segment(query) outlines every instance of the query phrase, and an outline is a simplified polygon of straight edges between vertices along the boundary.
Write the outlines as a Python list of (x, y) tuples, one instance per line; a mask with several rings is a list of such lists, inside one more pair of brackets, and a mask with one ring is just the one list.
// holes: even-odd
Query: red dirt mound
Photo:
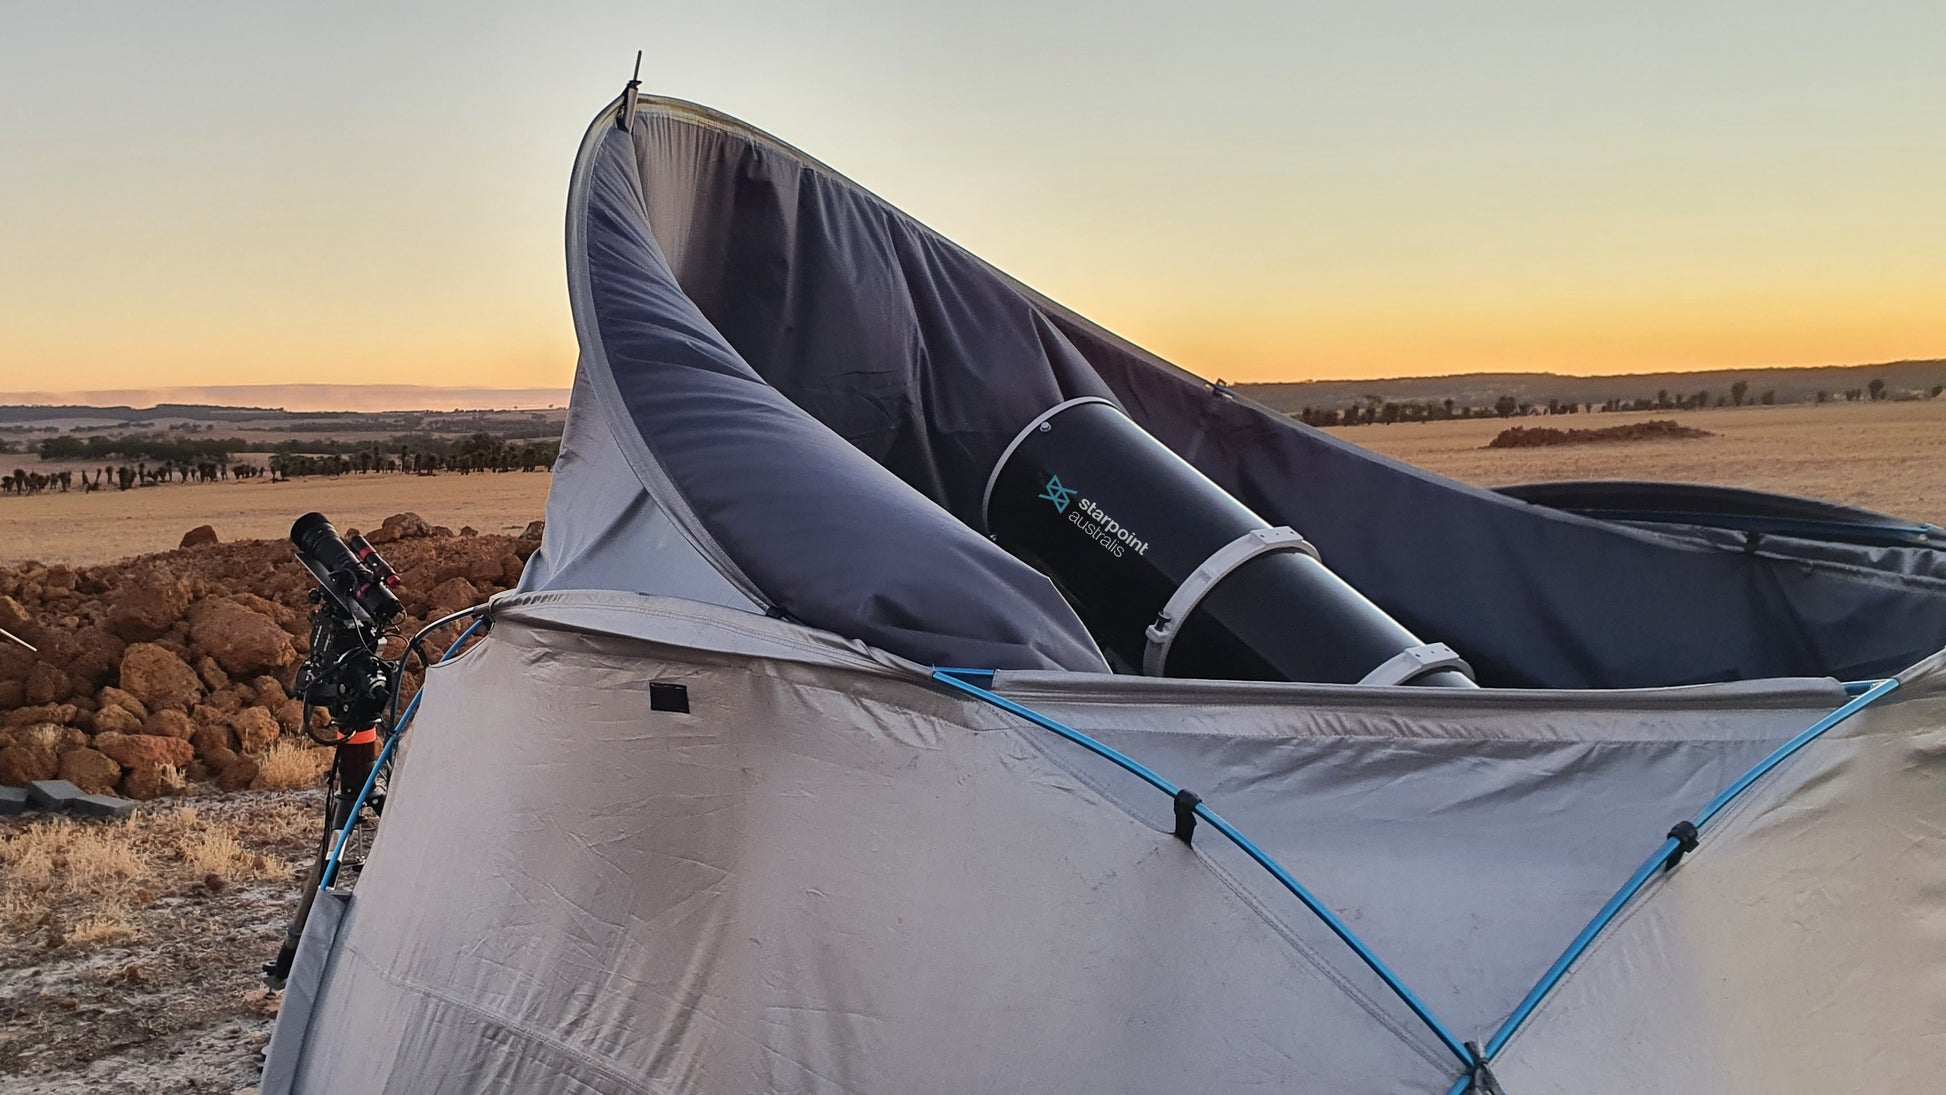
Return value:
[[(198, 536), (199, 545), (108, 565), (76, 567), (32, 562), (0, 569), (0, 626), (39, 649), (34, 652), (0, 638), (0, 785), (62, 776), (143, 799), (206, 781), (226, 789), (255, 781), (257, 761), (279, 741), (299, 736), (302, 706), (287, 694), (296, 668), (308, 652), (311, 579), (285, 541), (213, 542)], [(384, 555), (402, 576), (400, 632), (410, 637), (428, 620), (478, 602), (517, 584), (527, 559), (540, 544), (538, 521), (519, 537), (483, 534), (463, 537), (404, 513), (383, 523)], [(408, 676), (407, 690), (417, 687), (417, 673)]]

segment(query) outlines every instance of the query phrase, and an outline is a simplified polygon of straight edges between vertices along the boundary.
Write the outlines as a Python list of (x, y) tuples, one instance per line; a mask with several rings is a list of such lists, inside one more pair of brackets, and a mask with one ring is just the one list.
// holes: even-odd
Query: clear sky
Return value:
[(562, 208), (573, 151), (590, 117), (619, 90), (639, 46), (646, 88), (725, 109), (807, 150), (1021, 279), (1195, 371), (1234, 380), (1401, 375), (1506, 369), (1595, 373), (1946, 356), (1946, 2), (1605, 2), (901, 3), (589, 3), (0, 0), (0, 390), (336, 381), (532, 387), (567, 383), (575, 353), (563, 285)]

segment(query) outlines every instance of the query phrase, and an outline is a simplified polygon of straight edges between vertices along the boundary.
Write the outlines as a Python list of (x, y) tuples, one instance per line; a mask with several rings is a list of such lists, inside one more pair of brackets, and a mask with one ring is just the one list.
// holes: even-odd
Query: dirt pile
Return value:
[[(106, 565), (80, 567), (32, 562), (0, 570), (0, 626), (39, 649), (35, 653), (0, 639), (0, 785), (66, 777), (87, 790), (148, 799), (207, 783), (226, 790), (269, 786), (268, 773), (291, 770), (292, 764), (264, 766), (267, 754), (311, 746), (300, 734), (302, 706), (288, 691), (296, 667), (308, 652), (311, 579), (285, 541), (216, 542), (200, 535), (195, 546)], [(428, 620), (471, 605), (517, 584), (526, 561), (539, 544), (539, 521), (519, 536), (457, 534), (402, 513), (369, 535), (403, 578), (398, 594), (406, 610), (397, 627), (408, 638)]]
[(1683, 426), (1672, 420), (1650, 420), (1596, 429), (1536, 427), (1510, 427), (1500, 432), (1484, 447), (1489, 448), (1526, 448), (1593, 443), (1689, 439), (1716, 436), (1711, 431)]

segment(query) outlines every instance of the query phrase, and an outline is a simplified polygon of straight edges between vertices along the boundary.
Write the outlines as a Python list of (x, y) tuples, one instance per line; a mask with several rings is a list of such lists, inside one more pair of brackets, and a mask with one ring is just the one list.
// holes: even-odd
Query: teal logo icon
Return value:
[(1051, 476), (1044, 492), (1036, 497), (1052, 502), (1058, 513), (1065, 513), (1076, 491), (1063, 486), (1058, 476)]

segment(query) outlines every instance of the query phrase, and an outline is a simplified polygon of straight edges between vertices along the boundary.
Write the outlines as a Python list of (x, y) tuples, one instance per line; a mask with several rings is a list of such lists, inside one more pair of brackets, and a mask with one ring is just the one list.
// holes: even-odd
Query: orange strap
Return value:
[(369, 727), (354, 733), (344, 740), (342, 744), (351, 745), (374, 743), (377, 741), (376, 727)]

